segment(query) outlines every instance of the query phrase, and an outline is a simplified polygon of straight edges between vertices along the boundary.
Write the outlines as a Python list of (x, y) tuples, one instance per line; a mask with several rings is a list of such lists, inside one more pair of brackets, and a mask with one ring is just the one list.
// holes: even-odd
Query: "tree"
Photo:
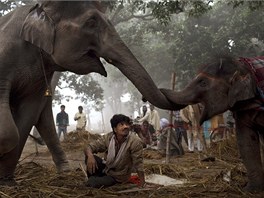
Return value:
[[(252, 9), (253, 2), (246, 2), (237, 6), (235, 2), (231, 3), (222, 1), (218, 2), (214, 1), (215, 3), (211, 4), (211, 8), (205, 13), (198, 17), (184, 12), (184, 13), (170, 15), (170, 19), (165, 25), (161, 25), (160, 21), (150, 16), (133, 18), (126, 15), (129, 20), (125, 23), (119, 23), (116, 26), (122, 38), (151, 75), (157, 85), (161, 87), (169, 87), (171, 71), (175, 71), (177, 76), (177, 89), (183, 88), (201, 65), (207, 62), (214, 52), (214, 55), (228, 53), (240, 56), (245, 54), (251, 39), (256, 38), (261, 41), (263, 38), (263, 31), (261, 29), (263, 22), (263, 17), (261, 17), (261, 10)], [(138, 109), (141, 97), (137, 90), (129, 83), (128, 91), (131, 96), (131, 103), (135, 109)], [(150, 13), (146, 11), (145, 14)]]

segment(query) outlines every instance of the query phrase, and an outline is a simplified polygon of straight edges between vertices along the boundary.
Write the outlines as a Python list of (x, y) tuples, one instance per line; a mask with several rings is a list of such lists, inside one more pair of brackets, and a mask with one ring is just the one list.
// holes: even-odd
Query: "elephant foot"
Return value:
[(63, 163), (58, 166), (57, 167), (57, 173), (71, 172), (69, 171), (71, 170), (68, 162), (64, 162), (66, 163)]
[(17, 184), (17, 183), (14, 178), (15, 177), (1, 177), (0, 180), (0, 186), (16, 186)]
[(264, 191), (264, 184), (262, 183), (258, 184), (254, 183), (247, 183), (247, 184), (243, 189), (244, 191), (252, 193), (256, 193)]

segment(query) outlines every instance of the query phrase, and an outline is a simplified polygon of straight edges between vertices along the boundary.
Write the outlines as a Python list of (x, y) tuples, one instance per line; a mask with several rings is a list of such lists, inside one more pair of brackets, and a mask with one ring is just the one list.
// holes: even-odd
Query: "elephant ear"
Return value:
[(256, 93), (255, 92), (255, 84), (254, 80), (251, 76), (250, 74), (244, 75), (246, 76), (240, 76), (237, 71), (232, 78), (231, 81), (231, 86), (229, 90), (228, 95), (229, 106), (232, 107), (234, 106), (236, 102), (241, 101), (248, 100), (246, 99), (254, 98)]
[(37, 5), (32, 8), (26, 18), (24, 22), (20, 33), (20, 37), (38, 47), (42, 49), (49, 54), (52, 54), (53, 52), (55, 33), (55, 26), (51, 18), (47, 16), (47, 15), (43, 9), (37, 4)]

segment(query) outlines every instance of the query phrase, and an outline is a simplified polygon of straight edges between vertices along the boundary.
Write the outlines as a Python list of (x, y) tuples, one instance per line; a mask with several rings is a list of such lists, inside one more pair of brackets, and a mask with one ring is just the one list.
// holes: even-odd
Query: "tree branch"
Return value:
[(152, 14), (141, 15), (137, 15), (131, 14), (131, 15), (121, 19), (120, 17), (120, 19), (115, 21), (114, 24), (115, 25), (119, 24), (120, 23), (128, 21), (134, 18), (145, 20), (153, 20), (154, 18)]
[(114, 22), (116, 19), (116, 18), (122, 9), (124, 8), (123, 1), (121, 1), (123, 2), (119, 4), (115, 12), (111, 18), (111, 20), (114, 24)]

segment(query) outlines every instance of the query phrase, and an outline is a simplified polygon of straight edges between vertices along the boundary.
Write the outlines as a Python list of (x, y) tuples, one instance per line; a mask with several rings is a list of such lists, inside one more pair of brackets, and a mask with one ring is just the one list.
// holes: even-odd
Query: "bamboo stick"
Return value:
[[(170, 130), (168, 131), (166, 143), (166, 158), (165, 163), (169, 163), (170, 155), (170, 145), (171, 135), (173, 128), (173, 111), (170, 111), (170, 121), (169, 119), (170, 125)], [(175, 88), (175, 83), (176, 75), (174, 71), (172, 74), (171, 80), (172, 88), (173, 91)]]

